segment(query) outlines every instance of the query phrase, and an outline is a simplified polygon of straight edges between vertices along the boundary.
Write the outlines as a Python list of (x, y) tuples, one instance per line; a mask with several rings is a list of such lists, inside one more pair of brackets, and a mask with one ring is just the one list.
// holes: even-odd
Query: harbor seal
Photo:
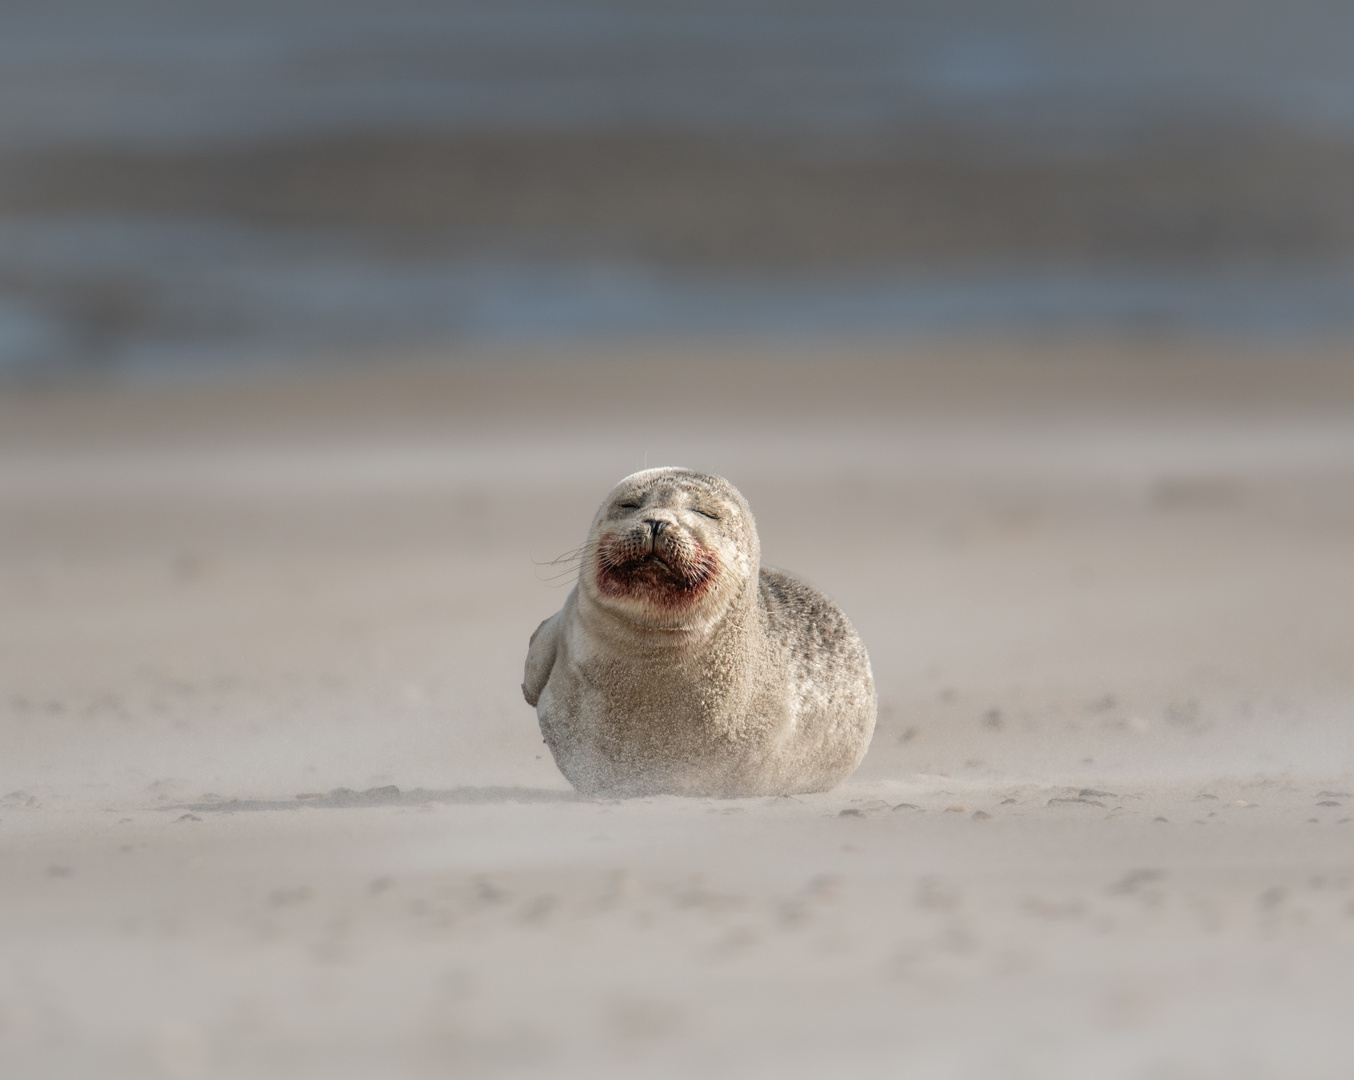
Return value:
[(742, 495), (722, 477), (677, 468), (656, 468), (626, 476), (609, 494), (593, 521), (582, 555), (578, 581), (561, 610), (541, 624), (531, 638), (522, 689), (527, 702), (536, 707), (543, 736), (564, 776), (584, 795), (625, 797), (658, 793), (718, 798), (827, 791), (847, 777), (865, 756), (875, 724), (877, 700), (867, 651), (846, 617), (827, 597), (786, 573), (761, 567), (759, 539), (751, 510)]

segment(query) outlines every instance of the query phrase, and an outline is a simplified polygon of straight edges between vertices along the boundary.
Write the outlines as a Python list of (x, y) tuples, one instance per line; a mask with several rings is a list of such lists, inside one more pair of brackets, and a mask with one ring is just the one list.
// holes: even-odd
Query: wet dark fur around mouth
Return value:
[(689, 538), (666, 533), (657, 537), (650, 551), (647, 537), (632, 532), (603, 546), (599, 552), (597, 582), (600, 590), (608, 595), (641, 598), (663, 606), (678, 607), (698, 602), (713, 582), (718, 566), (717, 557)]
[(540, 625), (530, 643), (522, 688), (528, 703), (536, 707), (544, 739), (561, 770), (581, 794), (623, 798), (664, 793), (704, 797), (735, 797), (828, 790), (846, 778), (865, 755), (874, 726), (877, 702), (868, 654), (850, 622), (829, 598), (787, 574), (760, 566), (760, 546), (752, 513), (741, 493), (721, 478), (675, 468), (647, 470), (624, 479), (602, 505), (590, 531), (578, 583), (560, 611)]

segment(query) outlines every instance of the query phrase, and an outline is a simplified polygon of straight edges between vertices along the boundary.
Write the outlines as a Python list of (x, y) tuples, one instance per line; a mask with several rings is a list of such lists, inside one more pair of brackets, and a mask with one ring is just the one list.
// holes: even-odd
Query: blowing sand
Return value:
[[(1354, 1068), (1354, 367), (1343, 352), (1273, 355), (1148, 346), (807, 350), (787, 358), (741, 349), (564, 359), (513, 357), (214, 385), (12, 388), (0, 395), (0, 1074), (19, 1077), (910, 1076), (933, 1078), (1337, 1078)], [(551, 560), (580, 542), (599, 499), (620, 476), (650, 464), (680, 464), (728, 475), (756, 512), (765, 562), (803, 575), (842, 605), (870, 649), (882, 705), (873, 747), (853, 779), (828, 795), (779, 799), (587, 801), (574, 796), (552, 764), (518, 688), (528, 635), (570, 586)]]

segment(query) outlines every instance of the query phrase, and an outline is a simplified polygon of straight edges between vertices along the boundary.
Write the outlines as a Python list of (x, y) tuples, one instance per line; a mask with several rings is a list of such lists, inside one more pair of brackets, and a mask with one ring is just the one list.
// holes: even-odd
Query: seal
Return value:
[(877, 700), (867, 651), (847, 618), (826, 596), (788, 574), (760, 566), (760, 546), (753, 515), (744, 497), (722, 477), (679, 468), (656, 468), (629, 475), (611, 491), (595, 517), (582, 553), (577, 583), (560, 611), (542, 623), (531, 637), (522, 689), (527, 702), (536, 707), (543, 736), (559, 768), (580, 794), (625, 797), (664, 793), (715, 798), (827, 791), (845, 779), (865, 756), (875, 724)]

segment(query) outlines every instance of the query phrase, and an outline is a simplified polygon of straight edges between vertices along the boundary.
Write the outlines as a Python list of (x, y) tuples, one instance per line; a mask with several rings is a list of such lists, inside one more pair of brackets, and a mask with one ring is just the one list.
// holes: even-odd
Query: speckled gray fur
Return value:
[[(632, 796), (661, 793), (724, 797), (827, 791), (853, 772), (868, 748), (876, 717), (876, 698), (868, 654), (847, 618), (826, 596), (783, 572), (762, 568), (754, 518), (741, 494), (723, 478), (671, 467), (638, 472), (619, 483), (599, 509), (583, 551), (578, 582), (561, 611), (543, 622), (531, 639), (523, 686), (526, 700), (536, 706), (543, 736), (561, 770), (578, 791), (591, 795)], [(607, 569), (641, 552), (648, 563), (624, 562), (624, 586), (613, 585)], [(632, 584), (642, 565), (651, 567), (641, 584)]]

